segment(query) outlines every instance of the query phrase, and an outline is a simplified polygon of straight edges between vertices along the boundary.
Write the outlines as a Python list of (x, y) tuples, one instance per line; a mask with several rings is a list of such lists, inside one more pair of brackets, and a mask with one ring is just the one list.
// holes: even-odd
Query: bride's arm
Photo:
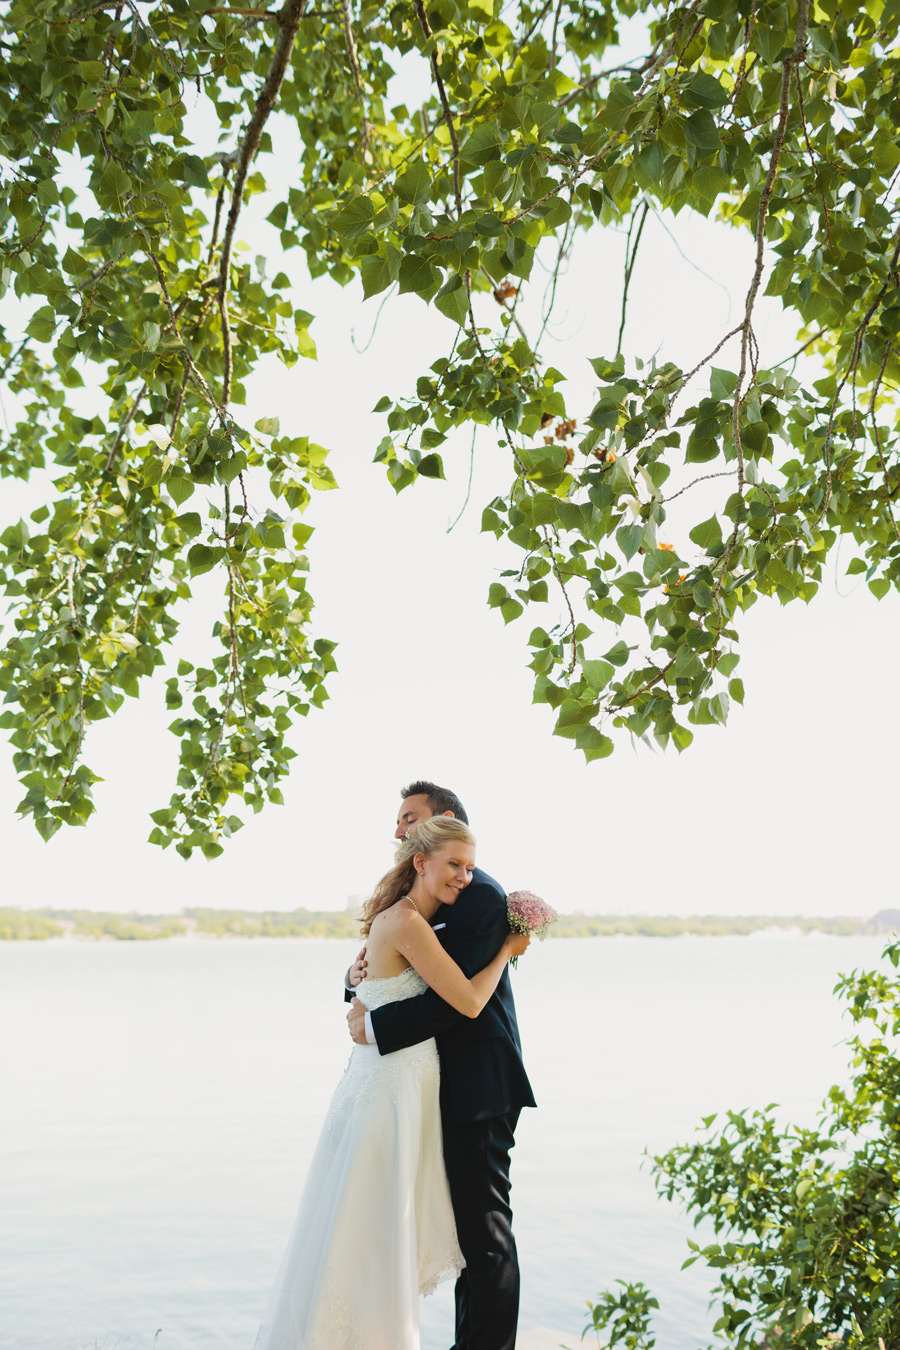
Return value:
[(429, 924), (418, 914), (410, 912), (396, 923), (391, 936), (394, 947), (423, 978), (432, 990), (457, 1011), (470, 1018), (477, 1017), (492, 995), (509, 960), (525, 951), (530, 938), (511, 932), (493, 959), (475, 975), (468, 979), (459, 966), (445, 951)]

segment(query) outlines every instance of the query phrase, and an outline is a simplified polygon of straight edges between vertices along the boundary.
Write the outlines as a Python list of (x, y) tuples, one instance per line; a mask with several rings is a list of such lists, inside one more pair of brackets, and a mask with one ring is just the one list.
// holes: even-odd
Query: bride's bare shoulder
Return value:
[(385, 937), (408, 925), (410, 921), (414, 921), (418, 916), (411, 906), (401, 900), (387, 909), (381, 912), (373, 919), (369, 937)]

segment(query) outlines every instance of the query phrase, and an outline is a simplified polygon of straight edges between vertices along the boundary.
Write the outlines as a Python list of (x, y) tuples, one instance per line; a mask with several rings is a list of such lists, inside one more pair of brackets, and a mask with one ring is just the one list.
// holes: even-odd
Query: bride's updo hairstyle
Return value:
[(380, 881), (363, 909), (362, 936), (368, 936), (373, 921), (377, 915), (394, 905), (402, 897), (409, 893), (416, 879), (414, 860), (417, 855), (431, 857), (447, 845), (457, 841), (472, 845), (476, 842), (468, 826), (454, 817), (439, 815), (420, 822), (413, 833), (398, 846), (393, 867)]

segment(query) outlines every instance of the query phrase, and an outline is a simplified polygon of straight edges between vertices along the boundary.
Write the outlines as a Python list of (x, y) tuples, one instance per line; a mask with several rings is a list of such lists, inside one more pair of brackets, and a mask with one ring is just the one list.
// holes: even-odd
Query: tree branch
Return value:
[(885, 483), (885, 510), (894, 536), (900, 545), (900, 530), (891, 508), (891, 495), (890, 478), (881, 443), (879, 429), (876, 422), (876, 406), (877, 396), (889, 361), (893, 351), (893, 342), (889, 342), (886, 347), (879, 373), (872, 391), (869, 407), (869, 413), (878, 457)]
[[(799, 4), (794, 47), (783, 63), (780, 108), (772, 152), (758, 207), (756, 229), (756, 250), (754, 270), (746, 297), (744, 316), (741, 326), (741, 349), (740, 366), (732, 406), (732, 429), (737, 460), (738, 494), (743, 498), (745, 483), (745, 465), (740, 428), (740, 412), (746, 393), (743, 387), (748, 365), (755, 362), (752, 347), (753, 338), (752, 319), (764, 267), (765, 226), (785, 138), (790, 108), (790, 90), (795, 68), (805, 57), (810, 0), (800, 0)], [(715, 600), (719, 596), (740, 529), (741, 517), (739, 511), (719, 566), (719, 574), (713, 593)]]
[(839, 397), (848, 380), (855, 377), (861, 353), (863, 339), (876, 309), (892, 283), (900, 258), (900, 228), (895, 236), (895, 244), (887, 276), (870, 304), (854, 334), (854, 341), (848, 366), (835, 391), (831, 404), (824, 445), (824, 451), (826, 463), (826, 495), (821, 509), (816, 519), (816, 526), (821, 521), (827, 511), (832, 496), (833, 478), (832, 444)]
[(220, 15), (260, 19), (280, 23), (281, 19), (280, 12), (266, 9), (236, 8), (221, 6), (204, 10), (200, 16), (204, 18), (210, 15)]
[(613, 705), (609, 708), (609, 712), (617, 712), (632, 703), (657, 683), (664, 678), (670, 668), (674, 665), (676, 659), (674, 656), (665, 666), (656, 669), (656, 673), (642, 686), (620, 704)]
[[(430, 61), (450, 138), (453, 152), (453, 183), (458, 217), (462, 212), (459, 154), (460, 150), (459, 143), (444, 84), (438, 66), (436, 52), (431, 51)], [(422, 0), (415, 0), (416, 10), (426, 41), (433, 36), (429, 25)]]
[(733, 476), (737, 471), (737, 469), (732, 469), (712, 473), (699, 476), (671, 495), (660, 499), (661, 504), (666, 504), (674, 500), (700, 482), (727, 476)]
[(349, 0), (341, 0), (342, 23), (347, 51), (351, 66), (357, 95), (362, 113), (363, 123), (363, 148), (368, 150), (371, 132), (371, 127), (367, 117), (365, 101), (361, 78), (356, 45), (351, 23), (350, 8)]
[(221, 403), (225, 407), (230, 399), (233, 367), (232, 343), (228, 307), (229, 276), (235, 232), (242, 205), (244, 188), (249, 168), (258, 150), (264, 126), (274, 107), (283, 82), (305, 6), (307, 0), (287, 0), (279, 16), (280, 31), (276, 41), (270, 66), (239, 149), (231, 202), (223, 238), (217, 297), (222, 326), (223, 350), (223, 373)]
[(558, 31), (559, 24), (563, 2), (563, 0), (558, 0), (555, 12), (552, 33), (550, 48), (550, 66), (555, 67), (557, 60), (556, 55)]
[(147, 382), (145, 379), (136, 395), (129, 410), (121, 422), (116, 436), (104, 466), (103, 474), (109, 474), (112, 470), (118, 451), (127, 429), (134, 417), (147, 388)]
[[(614, 131), (595, 154), (591, 155), (582, 165), (535, 201), (502, 222), (506, 226), (512, 225), (532, 213), (534, 209), (558, 194), (566, 188), (573, 186), (587, 173), (601, 165), (609, 150), (623, 133)], [(669, 57), (675, 49), (684, 26), (702, 5), (705, 0), (692, 0), (691, 4), (685, 12), (677, 28), (664, 49), (646, 68), (646, 73), (639, 88), (634, 95), (634, 102), (638, 101), (646, 91), (656, 71)]]
[(621, 316), (618, 334), (616, 352), (618, 356), (621, 352), (625, 326), (628, 290), (635, 263), (641, 237), (650, 207), (648, 202), (644, 202), (642, 214), (633, 246), (631, 246), (631, 233), (634, 222), (634, 215), (630, 222), (626, 247), (625, 269), (621, 309)]

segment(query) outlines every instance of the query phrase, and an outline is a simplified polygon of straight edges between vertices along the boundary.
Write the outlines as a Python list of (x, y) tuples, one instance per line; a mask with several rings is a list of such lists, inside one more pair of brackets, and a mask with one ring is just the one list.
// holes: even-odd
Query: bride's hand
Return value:
[(506, 940), (510, 958), (522, 955), (527, 949), (531, 940), (531, 934), (511, 933)]
[(351, 987), (356, 988), (366, 977), (366, 946), (364, 945), (361, 949), (355, 961), (348, 971), (348, 981)]

